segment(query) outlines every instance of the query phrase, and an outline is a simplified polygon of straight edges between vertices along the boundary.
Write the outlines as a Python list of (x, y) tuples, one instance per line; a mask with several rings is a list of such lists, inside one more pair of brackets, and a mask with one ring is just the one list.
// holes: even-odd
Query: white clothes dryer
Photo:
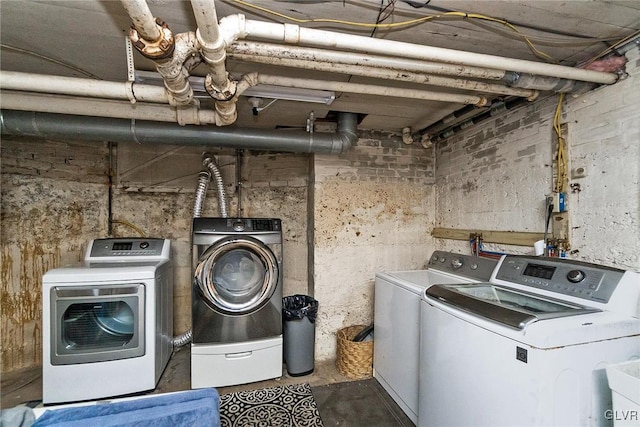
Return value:
[(173, 273), (170, 258), (170, 241), (165, 239), (139, 238), (94, 239), (88, 244), (83, 264), (49, 270), (43, 277), (43, 404), (92, 400), (154, 389), (172, 354), (173, 318)]
[(280, 219), (248, 218), (195, 218), (193, 222), (192, 247), (193, 270), (192, 311), (193, 336), (191, 350), (191, 388), (217, 387), (249, 383), (282, 376), (283, 351), (282, 318), (282, 232)]
[(489, 283), (472, 284), (431, 285), (424, 293), (421, 308), (423, 326), (421, 344), (419, 426), (612, 426), (611, 396), (606, 377), (606, 365), (640, 358), (640, 274), (603, 266), (565, 259), (509, 255), (502, 258)]
[(399, 271), (376, 274), (374, 312), (375, 338), (373, 366), (374, 376), (411, 420), (417, 424), (418, 412), (418, 387), (420, 324), (420, 301), (422, 292), (431, 285), (437, 283), (469, 283), (489, 280), (494, 268), (498, 264), (496, 260), (435, 250), (428, 263), (428, 270)]

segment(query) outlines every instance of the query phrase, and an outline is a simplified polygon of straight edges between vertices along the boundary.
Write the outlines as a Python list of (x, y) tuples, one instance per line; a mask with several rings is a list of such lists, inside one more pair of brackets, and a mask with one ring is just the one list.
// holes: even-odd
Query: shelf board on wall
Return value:
[(434, 228), (431, 234), (433, 237), (454, 240), (461, 240), (468, 241), (476, 235), (481, 234), (483, 243), (496, 243), (520, 246), (533, 246), (534, 242), (543, 239), (544, 233), (530, 232), (500, 231), (490, 230), (455, 229), (443, 228)]

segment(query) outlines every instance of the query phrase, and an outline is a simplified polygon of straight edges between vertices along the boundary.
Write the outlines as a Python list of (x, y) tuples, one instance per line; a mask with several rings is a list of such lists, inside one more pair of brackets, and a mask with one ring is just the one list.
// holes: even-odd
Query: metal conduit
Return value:
[(45, 138), (67, 138), (94, 141), (130, 142), (156, 144), (194, 145), (265, 150), (270, 151), (324, 153), (340, 153), (349, 149), (357, 140), (357, 115), (353, 113), (338, 113), (338, 130), (334, 133), (308, 133), (304, 131), (223, 128), (210, 126), (182, 126), (172, 123), (68, 115), (17, 111), (13, 110), (1, 110), (0, 115), (1, 135), (26, 136)]

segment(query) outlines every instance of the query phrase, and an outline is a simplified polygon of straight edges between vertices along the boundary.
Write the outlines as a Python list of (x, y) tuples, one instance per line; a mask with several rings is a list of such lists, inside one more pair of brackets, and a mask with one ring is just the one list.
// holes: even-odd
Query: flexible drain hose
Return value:
[[(210, 153), (205, 153), (203, 160), (203, 165), (208, 169), (211, 174), (212, 178), (215, 182), (217, 188), (219, 205), (220, 215), (223, 219), (228, 217), (228, 211), (226, 197), (226, 193), (223, 180), (217, 164), (214, 157)], [(204, 196), (202, 199), (204, 200)]]
[[(208, 187), (209, 181), (213, 178), (216, 184), (219, 204), (220, 216), (224, 218), (228, 218), (228, 212), (226, 200), (226, 192), (224, 187), (224, 183), (217, 164), (213, 155), (209, 153), (203, 153), (203, 165), (206, 169), (199, 173), (193, 212), (193, 218), (197, 218), (201, 216)], [(192, 338), (192, 329), (191, 329), (172, 339), (173, 348), (179, 348), (191, 342)]]

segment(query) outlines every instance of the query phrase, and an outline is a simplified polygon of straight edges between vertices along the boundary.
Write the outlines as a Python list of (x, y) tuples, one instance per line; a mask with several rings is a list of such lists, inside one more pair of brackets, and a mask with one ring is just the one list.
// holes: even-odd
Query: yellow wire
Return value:
[(136, 231), (140, 236), (141, 237), (147, 237), (143, 231), (139, 228), (133, 224), (127, 221), (121, 220), (112, 220), (111, 222), (114, 224), (119, 224), (124, 225)]
[(430, 15), (404, 21), (392, 23), (367, 23), (357, 22), (328, 18), (321, 18), (303, 19), (297, 18), (260, 6), (252, 4), (242, 0), (234, 0), (235, 3), (279, 17), (297, 23), (329, 23), (346, 25), (369, 28), (378, 28), (389, 29), (413, 25), (440, 18), (453, 16), (464, 19), (473, 19), (484, 20), (501, 24), (520, 35), (533, 52), (538, 56), (542, 57), (551, 62), (558, 62), (556, 59), (536, 48), (529, 38), (508, 21), (484, 15), (464, 12), (452, 11), (437, 15)]
[(564, 98), (564, 94), (561, 92), (554, 116), (553, 124), (557, 137), (558, 142), (557, 153), (557, 163), (556, 192), (565, 192), (566, 190), (567, 164), (565, 142), (562, 132), (561, 121), (562, 109), (562, 105)]

